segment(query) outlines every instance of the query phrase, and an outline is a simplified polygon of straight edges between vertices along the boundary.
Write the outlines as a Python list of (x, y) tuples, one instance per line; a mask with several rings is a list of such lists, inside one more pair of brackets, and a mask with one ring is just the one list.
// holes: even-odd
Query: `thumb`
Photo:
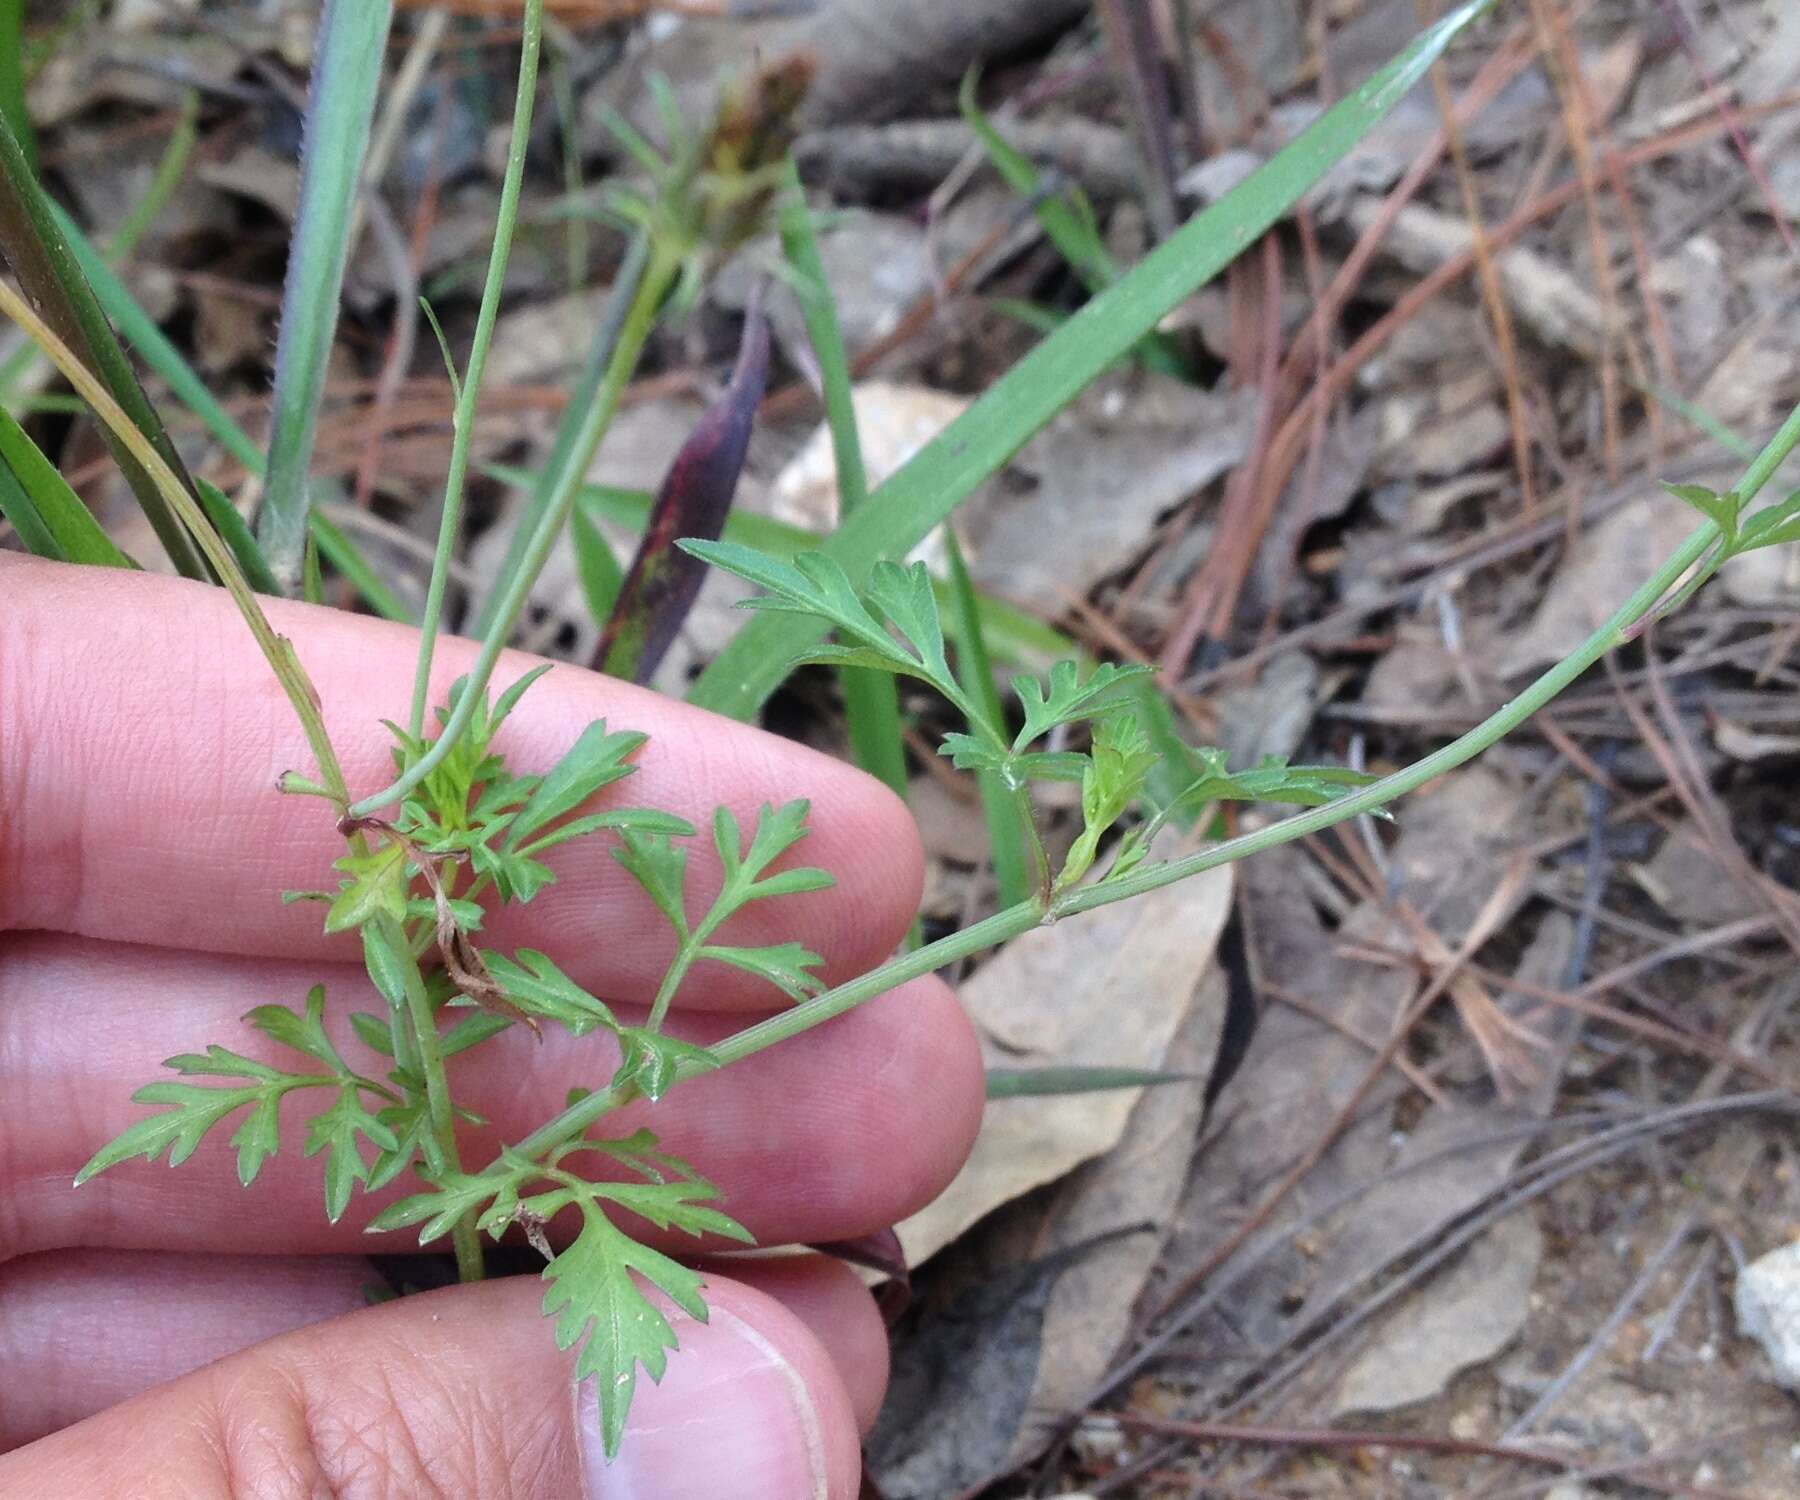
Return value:
[(680, 1342), (659, 1385), (640, 1379), (621, 1450), (610, 1464), (605, 1458), (592, 1382), (573, 1385), (573, 1353), (558, 1352), (537, 1281), (520, 1278), (411, 1297), (284, 1334), (0, 1458), (0, 1496), (80, 1495), (92, 1500), (191, 1500), (192, 1496), (299, 1500), (325, 1493), (346, 1500), (395, 1500), (453, 1495), (493, 1500), (681, 1500), (720, 1494), (747, 1500), (854, 1500), (860, 1483), (856, 1419), (842, 1379), (822, 1345), (793, 1314), (761, 1292), (715, 1276), (708, 1281), (709, 1322), (672, 1316)]

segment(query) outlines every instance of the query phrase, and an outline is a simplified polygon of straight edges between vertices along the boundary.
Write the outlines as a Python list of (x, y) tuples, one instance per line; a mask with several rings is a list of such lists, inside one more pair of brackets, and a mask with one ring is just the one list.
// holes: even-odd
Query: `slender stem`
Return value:
[(659, 987), (646, 1022), (646, 1029), (654, 1033), (660, 1030), (673, 999), (698, 953), (705, 938), (698, 933), (691, 933), (684, 938), (677, 955), (668, 968)]
[[(391, 917), (380, 917), (372, 924), (374, 940), (385, 944), (401, 969), (406, 994), (408, 1027), (417, 1050), (419, 1068), (425, 1087), (431, 1128), (422, 1142), (427, 1165), (436, 1174), (461, 1173), (460, 1154), (455, 1133), (455, 1118), (437, 1024), (419, 966), (413, 957), (400, 924)], [(460, 1280), (465, 1282), (482, 1280), (485, 1273), (482, 1251), (472, 1212), (457, 1221), (452, 1236)]]
[[(1629, 637), (1632, 626), (1653, 611), (1684, 574), (1720, 540), (1720, 529), (1709, 520), (1693, 532), (1674, 555), (1574, 652), (1537, 678), (1529, 687), (1473, 729), (1423, 760), (1325, 805), (1179, 860), (1144, 868), (1122, 878), (1066, 893), (1054, 905), (1053, 916), (1069, 915), (1140, 894), (1304, 836), (1381, 807), (1480, 754), (1555, 698), (1561, 691)], [(1746, 506), (1800, 441), (1800, 405), (1793, 412), (1747, 470), (1736, 489)]]
[(556, 491), (572, 468), (585, 474), (598, 440), (587, 417), (597, 408), (601, 386), (611, 365), (621, 331), (643, 281), (652, 241), (649, 231), (641, 229), (631, 238), (606, 298), (580, 378), (570, 394), (549, 456), (532, 485), (532, 493), (523, 517), (510, 539), (494, 584), (478, 609), (472, 634), (485, 636), (497, 617), (506, 582), (519, 571), (537, 521), (549, 510)]
[(581, 460), (565, 467), (517, 568), (511, 573), (464, 693), (432, 748), (386, 789), (353, 805), (351, 817), (369, 817), (411, 791), (440, 765), (465, 732), (477, 705), (484, 702), (487, 685), (528, 599), (532, 587), (562, 529), (594, 449), (607, 428), (652, 329), (661, 303), (680, 266), (679, 257), (656, 248), (627, 316), (596, 399), (585, 418), (575, 449)]
[[(1012, 906), (962, 931), (901, 956), (879, 968), (734, 1035), (709, 1049), (718, 1066), (738, 1062), (836, 1017), (912, 979), (1016, 937), (1038, 925), (1129, 898), (1286, 843), (1380, 807), (1475, 757), (1540, 709), (1572, 681), (1626, 639), (1633, 624), (1650, 612), (1719, 538), (1718, 528), (1709, 521), (1694, 532), (1670, 559), (1576, 651), (1473, 730), (1418, 763), (1344, 797), (1190, 856), (1139, 870), (1130, 875), (1063, 893), (1046, 906), (1035, 899)], [(534, 1158), (578, 1136), (629, 1097), (626, 1090), (610, 1087), (585, 1097), (534, 1132), (517, 1149)], [(1800, 441), (1800, 409), (1798, 405), (1736, 487), (1747, 505)], [(514, 1169), (497, 1162), (484, 1170), (498, 1177)], [(702, 1071), (678, 1064), (677, 1081)]]
[(544, 0), (526, 0), (523, 35), (511, 134), (495, 231), (473, 340), (454, 415), (453, 434), (440, 527), (421, 624), (421, 634), (409, 724), (414, 739), (423, 734), (431, 669), (449, 573), (459, 533), (467, 472), (483, 374), (497, 319), (516, 223), (535, 96), (542, 31)]

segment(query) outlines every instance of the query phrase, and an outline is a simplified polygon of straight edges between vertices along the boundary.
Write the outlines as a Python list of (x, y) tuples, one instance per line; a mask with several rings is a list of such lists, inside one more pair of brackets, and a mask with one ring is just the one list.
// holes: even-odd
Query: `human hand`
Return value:
[[(317, 907), (281, 905), (281, 890), (325, 885), (341, 843), (320, 803), (276, 794), (276, 775), (308, 766), (300, 729), (224, 592), (170, 580), (0, 558), (0, 1372), (0, 1496), (479, 1496), (481, 1500), (854, 1498), (858, 1487), (857, 1430), (872, 1421), (886, 1379), (886, 1338), (866, 1292), (842, 1266), (814, 1255), (712, 1265), (708, 1325), (676, 1318), (681, 1344), (660, 1387), (641, 1383), (619, 1459), (604, 1463), (591, 1393), (576, 1392), (531, 1277), (365, 1305), (369, 1252), (412, 1249), (413, 1235), (365, 1236), (362, 1226), (407, 1186), (357, 1200), (336, 1226), (321, 1213), (320, 1166), (289, 1145), (245, 1191), (224, 1140), (210, 1140), (180, 1172), (136, 1161), (72, 1190), (79, 1165), (143, 1111), (128, 1097), (170, 1055), (231, 1031), (243, 1011), (326, 984), (338, 1045), (382, 1072), (342, 1019), (380, 1005), (351, 947), (321, 934)], [(718, 1075), (685, 1083), (653, 1112), (663, 1142), (725, 1188), (724, 1207), (766, 1245), (849, 1239), (895, 1222), (934, 1195), (964, 1158), (979, 1117), (982, 1073), (970, 1030), (948, 988), (928, 978)], [(899, 940), (917, 903), (922, 857), (905, 810), (869, 778), (799, 746), (562, 665), (528, 694), (500, 737), (516, 770), (543, 770), (593, 718), (649, 733), (632, 797), (701, 820), (722, 802), (748, 821), (762, 802), (810, 796), (815, 810), (805, 858), (837, 875), (836, 889), (785, 899), (766, 933), (747, 912), (739, 942), (805, 941), (838, 980), (875, 966)], [(603, 849), (567, 845), (554, 887), (495, 918), (495, 941), (544, 947), (579, 981), (624, 1009), (645, 1004), (668, 956), (667, 927)], [(403, 628), (292, 604), (269, 605), (315, 680), (352, 788), (374, 787), (391, 765), (385, 730), (409, 685), (415, 637)], [(492, 1122), (463, 1137), (471, 1163), (558, 1111), (570, 1087), (605, 1082), (616, 1063), (605, 1041), (517, 1029), (451, 1064), (458, 1097)], [(743, 1026), (767, 993), (725, 970), (672, 1029), (705, 1043)], [(435, 702), (473, 657), (468, 642), (441, 645)], [(257, 1057), (260, 1034), (238, 1027), (233, 1045)], [(530, 665), (523, 656), (500, 666), (502, 686)], [(618, 1123), (628, 1131), (650, 1116), (642, 1103)]]

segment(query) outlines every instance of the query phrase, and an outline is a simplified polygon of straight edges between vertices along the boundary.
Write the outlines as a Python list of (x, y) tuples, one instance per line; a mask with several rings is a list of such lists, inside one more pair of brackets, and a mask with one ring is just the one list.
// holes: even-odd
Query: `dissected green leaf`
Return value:
[(1719, 493), (1706, 486), (1695, 484), (1680, 484), (1664, 482), (1663, 488), (1718, 525), (1729, 546), (1736, 540), (1741, 499), (1733, 492)]
[(1099, 664), (1083, 679), (1075, 661), (1060, 661), (1051, 668), (1047, 688), (1035, 678), (1015, 677), (1012, 682), (1024, 710), (1025, 720), (1012, 745), (1019, 752), (1055, 727), (1092, 718), (1117, 706), (1121, 687), (1152, 674), (1151, 667)]
[(634, 1394), (639, 1366), (656, 1382), (665, 1372), (668, 1351), (678, 1348), (678, 1339), (666, 1316), (645, 1294), (633, 1276), (640, 1275), (696, 1321), (707, 1321), (700, 1274), (622, 1233), (593, 1202), (582, 1203), (582, 1228), (575, 1241), (553, 1259), (543, 1274), (551, 1284), (544, 1301), (544, 1313), (556, 1317), (556, 1341), (563, 1350), (582, 1343), (575, 1378), (593, 1380), (601, 1412), (603, 1443), (608, 1458), (617, 1455)]
[[(648, 1298), (638, 1278), (660, 1291), (681, 1310), (701, 1323), (708, 1317), (699, 1273), (632, 1239), (612, 1222), (603, 1204), (624, 1208), (658, 1227), (749, 1242), (749, 1233), (718, 1210), (705, 1206), (718, 1192), (683, 1163), (655, 1149), (654, 1138), (642, 1132), (627, 1142), (582, 1142), (578, 1148), (604, 1151), (648, 1178), (641, 1183), (585, 1183), (562, 1172), (551, 1174), (562, 1185), (551, 1193), (518, 1201), (517, 1210), (547, 1218), (572, 1202), (581, 1208), (581, 1228), (574, 1242), (546, 1266), (545, 1313), (557, 1316), (556, 1341), (564, 1350), (581, 1343), (576, 1378), (593, 1378), (601, 1410), (603, 1441), (609, 1457), (618, 1452), (640, 1369), (659, 1382), (678, 1339), (665, 1313)], [(482, 1221), (497, 1229), (494, 1209)]]
[(756, 975), (776, 986), (797, 1003), (824, 989), (823, 981), (811, 971), (823, 965), (823, 958), (799, 943), (788, 942), (764, 947), (739, 947), (709, 944), (700, 948), (698, 956), (722, 962)]
[(621, 1029), (620, 1034), (623, 1050), (622, 1060), (613, 1080), (615, 1086), (633, 1085), (653, 1102), (659, 1100), (678, 1079), (680, 1070), (692, 1073), (711, 1071), (721, 1065), (709, 1049), (659, 1032), (640, 1027)]
[(1796, 490), (1781, 501), (1766, 507), (1741, 521), (1736, 550), (1743, 551), (1800, 540), (1800, 490)]
[(1135, 714), (1128, 710), (1110, 713), (1095, 724), (1092, 748), (1082, 780), (1083, 829), (1071, 849), (1057, 883), (1065, 888), (1081, 878), (1093, 864), (1100, 840), (1137, 800), (1158, 757)]
[(348, 1074), (351, 1070), (323, 1028), (325, 989), (322, 984), (313, 986), (309, 992), (304, 1014), (275, 1004), (253, 1008), (243, 1019), (283, 1045), (303, 1053), (324, 1064), (330, 1072), (341, 1075)]
[(361, 1152), (359, 1137), (365, 1137), (381, 1151), (398, 1151), (401, 1145), (392, 1128), (364, 1107), (357, 1085), (346, 1082), (331, 1105), (310, 1120), (305, 1154), (309, 1157), (326, 1152), (325, 1192), (327, 1217), (334, 1223), (343, 1216), (357, 1182), (369, 1184), (371, 1169)]
[(95, 1154), (78, 1172), (74, 1185), (79, 1186), (97, 1174), (136, 1156), (153, 1161), (166, 1152), (171, 1166), (178, 1166), (192, 1155), (206, 1134), (239, 1110), (249, 1107), (252, 1112), (230, 1141), (238, 1150), (239, 1180), (248, 1187), (279, 1143), (277, 1116), (280, 1099), (292, 1089), (335, 1084), (334, 1077), (287, 1074), (212, 1043), (205, 1054), (181, 1054), (166, 1060), (164, 1066), (184, 1075), (250, 1079), (239, 1087), (210, 1087), (166, 1080), (150, 1083), (133, 1094), (134, 1102), (165, 1106), (161, 1112), (134, 1123)]
[(631, 774), (633, 769), (628, 760), (648, 741), (646, 734), (631, 732), (608, 733), (605, 719), (590, 724), (556, 766), (544, 776), (508, 828), (504, 847), (512, 851), (532, 835), (569, 813), (600, 789)]
[(456, 1173), (437, 1178), (421, 1173), (430, 1183), (429, 1190), (400, 1199), (378, 1214), (368, 1226), (370, 1232), (386, 1232), (422, 1223), (419, 1244), (424, 1245), (448, 1236), (458, 1221), (481, 1210), (507, 1183), (507, 1179), (481, 1174)]
[(581, 1036), (599, 1027), (618, 1032), (619, 1024), (610, 1008), (575, 982), (545, 954), (533, 949), (520, 949), (515, 959), (494, 950), (485, 954), (491, 976), (505, 991), (512, 1003), (527, 1014), (553, 1020), (566, 1027), (573, 1035)]
[(679, 937), (685, 941), (689, 931), (685, 907), (686, 850), (674, 844), (668, 835), (627, 828), (622, 830), (621, 844), (611, 851), (614, 857), (638, 882), (668, 919)]
[[(840, 565), (821, 552), (798, 553), (791, 563), (730, 542), (682, 542), (682, 547), (708, 562), (767, 591), (742, 602), (745, 608), (810, 615), (829, 624), (850, 640), (843, 646), (812, 647), (799, 660), (896, 672), (922, 679), (976, 718), (945, 659), (944, 640), (934, 587), (922, 562), (906, 567), (883, 560), (872, 569), (866, 596), (860, 595)], [(897, 639), (888, 625), (897, 628), (904, 640)]]
[(996, 772), (1006, 779), (1022, 782), (1033, 780), (1080, 781), (1086, 771), (1087, 755), (1070, 751), (1011, 753), (995, 749), (979, 739), (956, 731), (942, 736), (938, 752), (949, 758), (958, 769)]
[(407, 916), (408, 858), (406, 848), (397, 841), (391, 840), (364, 854), (350, 854), (336, 861), (334, 866), (352, 877), (333, 901), (325, 919), (325, 932), (333, 933), (359, 927), (382, 915), (401, 921)]
[(731, 810), (721, 805), (715, 812), (714, 831), (715, 844), (725, 871), (725, 884), (708, 927), (713, 928), (722, 917), (717, 908), (728, 907), (732, 911), (756, 899), (828, 888), (836, 882), (828, 872), (814, 868), (795, 868), (765, 877), (762, 872), (806, 836), (810, 802), (800, 798), (778, 807), (764, 803), (748, 848), (743, 847), (741, 828)]

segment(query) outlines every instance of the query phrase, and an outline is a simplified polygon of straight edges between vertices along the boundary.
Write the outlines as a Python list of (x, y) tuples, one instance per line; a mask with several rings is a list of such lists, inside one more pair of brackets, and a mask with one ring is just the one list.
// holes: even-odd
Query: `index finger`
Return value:
[[(274, 957), (356, 958), (355, 935), (324, 936), (317, 904), (282, 905), (283, 889), (334, 889), (343, 845), (329, 803), (276, 792), (281, 772), (312, 769), (306, 742), (290, 707), (225, 592), (182, 580), (0, 557), (0, 930), (42, 929), (171, 947)], [(758, 902), (725, 927), (721, 940), (745, 945), (796, 940), (825, 955), (827, 977), (846, 978), (879, 963), (900, 940), (918, 904), (923, 858), (905, 806), (871, 777), (796, 744), (573, 666), (558, 665), (530, 689), (495, 741), (515, 773), (547, 771), (594, 719), (650, 735), (633, 775), (605, 791), (606, 805), (657, 806), (705, 828), (716, 805), (730, 806), (748, 829), (762, 804), (810, 798), (812, 831), (790, 858), (831, 871), (836, 888)], [(607, 851), (607, 837), (578, 839), (549, 853), (558, 880), (528, 905), (497, 914), (484, 940), (501, 947), (542, 946), (583, 983), (617, 1000), (647, 1000), (673, 949), (668, 924)], [(417, 638), (408, 628), (282, 600), (263, 601), (274, 628), (291, 639), (322, 697), (325, 719), (353, 793), (372, 792), (391, 779), (393, 739), (380, 720), (405, 718)], [(773, 1002), (767, 985), (712, 964), (697, 1003), (732, 1007)], [(717, 891), (721, 871), (708, 838), (692, 843), (689, 910), (703, 909)], [(437, 650), (433, 703), (473, 664), (475, 644), (447, 638)], [(507, 653), (494, 676), (496, 693), (540, 662), (524, 653)]]

